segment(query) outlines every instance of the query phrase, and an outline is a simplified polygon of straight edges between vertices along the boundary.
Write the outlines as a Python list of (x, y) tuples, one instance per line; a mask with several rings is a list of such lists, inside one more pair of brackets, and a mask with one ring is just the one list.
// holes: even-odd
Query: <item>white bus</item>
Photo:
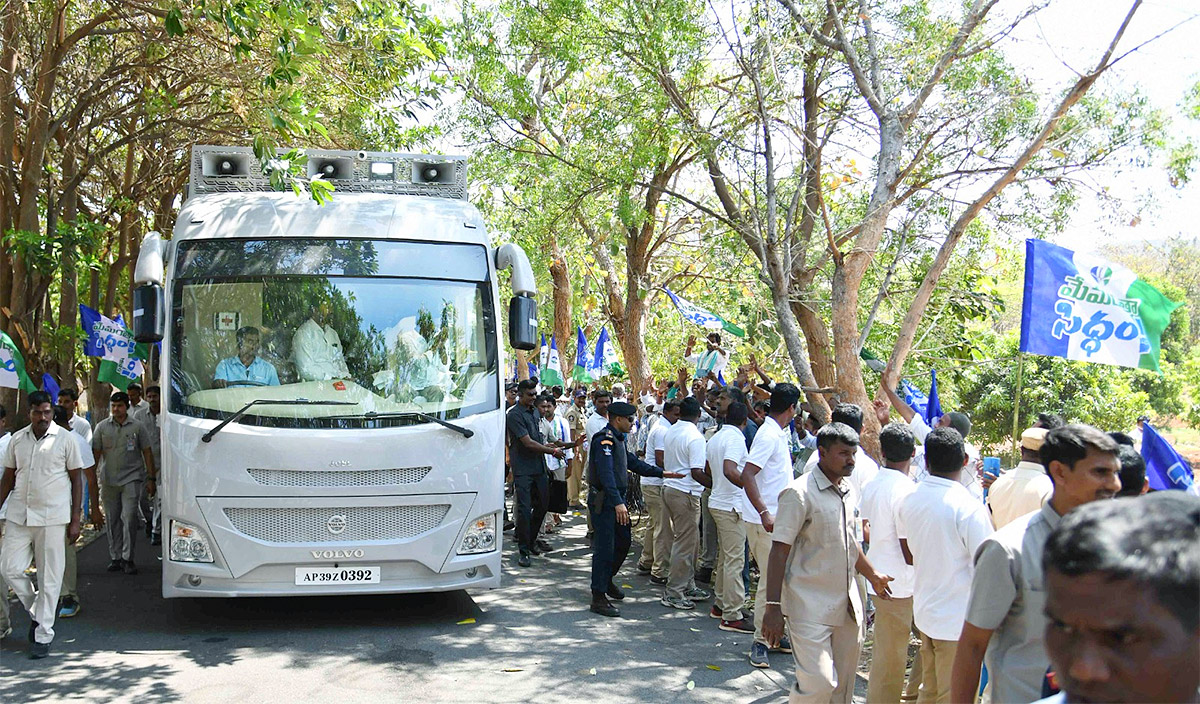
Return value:
[(309, 151), (308, 172), (330, 179), (338, 189), (326, 205), (273, 189), (248, 148), (194, 147), (189, 192), (169, 243), (153, 232), (144, 240), (135, 274), (133, 328), (139, 341), (161, 340), (163, 597), (212, 597), (421, 592), (500, 586), (504, 429), (497, 271), (513, 268), (509, 321), (510, 345), (532, 350), (536, 331), (533, 275), (524, 252), (511, 243), (493, 249), (479, 211), (466, 201), (466, 159), (385, 153)]

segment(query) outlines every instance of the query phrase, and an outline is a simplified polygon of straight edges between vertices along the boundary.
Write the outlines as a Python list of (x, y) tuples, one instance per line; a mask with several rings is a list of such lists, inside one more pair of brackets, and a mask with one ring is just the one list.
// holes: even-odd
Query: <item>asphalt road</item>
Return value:
[[(373, 702), (390, 701), (501, 702), (567, 700), (663, 702), (783, 702), (792, 676), (791, 655), (772, 654), (772, 670), (753, 670), (745, 659), (751, 636), (721, 632), (705, 608), (690, 612), (670, 610), (658, 604), (659, 591), (628, 562), (620, 577), (628, 593), (619, 619), (607, 619), (587, 612), (589, 557), (582, 518), (570, 517), (563, 532), (551, 537), (556, 550), (527, 568), (519, 568), (507, 534), (503, 587), (489, 591), (397, 596), (164, 600), (160, 594), (160, 568), (147, 541), (139, 545), (141, 574), (106, 573), (107, 553), (103, 537), (79, 552), (80, 615), (60, 622), (50, 659), (28, 660), (27, 615), (13, 602), (14, 634), (0, 644), (0, 702), (88, 701), (181, 702)], [(857, 690), (866, 689), (860, 675)]]

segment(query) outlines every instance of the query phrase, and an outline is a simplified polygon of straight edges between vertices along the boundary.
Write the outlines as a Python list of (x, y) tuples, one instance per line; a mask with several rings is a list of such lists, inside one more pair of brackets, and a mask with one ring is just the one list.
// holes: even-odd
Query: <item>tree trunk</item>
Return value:
[[(77, 327), (78, 317), (78, 300), (76, 252), (73, 236), (63, 241), (60, 277), (60, 295), (57, 321), (60, 329), (73, 330)], [(75, 370), (77, 346), (73, 335), (71, 342), (60, 358), (58, 368), (62, 386), (78, 389)], [(72, 231), (76, 225), (78, 214), (78, 191), (74, 188), (69, 188), (62, 194), (61, 201), (60, 228), (67, 231)], [(69, 145), (64, 153), (62, 183), (69, 183), (75, 178), (77, 165), (74, 148)]]
[(566, 262), (559, 249), (557, 238), (551, 235), (551, 261), (549, 269), (552, 281), (553, 321), (553, 331), (560, 358), (560, 366), (564, 366), (563, 373), (566, 378), (571, 370), (565, 367), (566, 345), (570, 338), (572, 318), (571, 299), (571, 284)]

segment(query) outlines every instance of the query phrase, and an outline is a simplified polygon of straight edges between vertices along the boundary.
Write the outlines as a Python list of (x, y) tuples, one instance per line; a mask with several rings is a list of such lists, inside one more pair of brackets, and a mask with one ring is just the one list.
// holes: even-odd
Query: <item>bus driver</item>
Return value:
[(244, 326), (236, 331), (238, 354), (220, 361), (215, 370), (213, 381), (213, 388), (224, 388), (230, 385), (281, 385), (276, 370), (273, 365), (257, 355), (260, 348), (261, 335), (258, 328), (251, 326)]

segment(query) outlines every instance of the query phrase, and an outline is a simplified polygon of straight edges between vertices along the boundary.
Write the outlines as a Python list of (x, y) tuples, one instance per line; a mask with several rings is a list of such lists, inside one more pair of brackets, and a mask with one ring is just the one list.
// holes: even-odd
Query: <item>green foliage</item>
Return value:
[(1149, 394), (1135, 387), (1130, 372), (1119, 368), (1035, 355), (1018, 355), (1016, 335), (1009, 335), (1000, 341), (997, 350), (999, 358), (995, 363), (979, 365), (962, 373), (957, 384), (958, 406), (968, 410), (973, 422), (972, 436), (979, 444), (1000, 447), (1011, 440), (1013, 428), (1013, 402), (1016, 395), (1017, 364), (1023, 365), (1023, 386), (1017, 424), (1018, 432), (1032, 425), (1039, 412), (1058, 413), (1070, 422), (1088, 423), (1107, 431), (1129, 431), (1137, 417), (1147, 412), (1150, 404)]

